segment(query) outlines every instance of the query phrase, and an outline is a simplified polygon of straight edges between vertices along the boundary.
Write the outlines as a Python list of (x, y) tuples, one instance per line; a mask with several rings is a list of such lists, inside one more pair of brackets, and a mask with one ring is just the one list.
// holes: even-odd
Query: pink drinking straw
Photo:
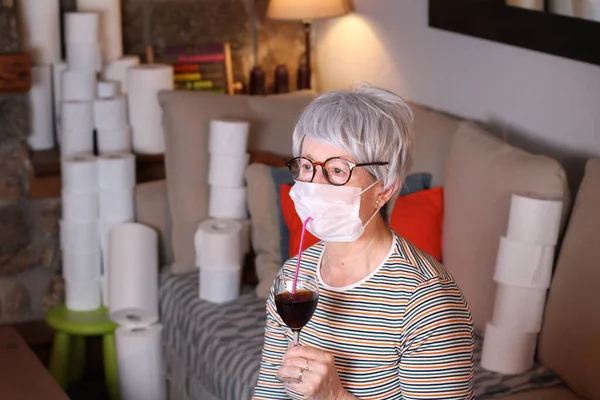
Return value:
[(296, 268), (294, 278), (292, 290), (292, 295), (295, 295), (296, 290), (296, 286), (299, 272), (301, 258), (304, 238), (305, 237), (306, 227), (308, 223), (312, 218), (311, 217), (307, 217), (307, 218), (304, 222), (302, 228), (300, 241), (299, 245), (299, 249)]

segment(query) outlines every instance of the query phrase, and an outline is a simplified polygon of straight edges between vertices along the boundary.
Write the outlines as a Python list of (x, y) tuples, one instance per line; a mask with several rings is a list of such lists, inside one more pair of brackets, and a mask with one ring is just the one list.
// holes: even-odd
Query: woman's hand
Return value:
[(323, 400), (341, 400), (355, 397), (349, 395), (342, 386), (335, 364), (334, 357), (329, 353), (306, 346), (292, 346), (285, 354), (283, 358), (283, 364), (278, 373), (278, 378), (283, 382), (291, 389), (302, 394), (308, 398)]

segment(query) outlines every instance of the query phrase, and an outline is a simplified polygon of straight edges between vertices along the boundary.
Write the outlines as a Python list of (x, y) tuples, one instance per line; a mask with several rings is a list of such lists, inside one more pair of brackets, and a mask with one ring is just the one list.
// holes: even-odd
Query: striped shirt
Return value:
[[(328, 285), (321, 279), (319, 268), (325, 245), (321, 242), (306, 250), (302, 256), (300, 276), (316, 274), (319, 278), (319, 296), (317, 308), (311, 320), (303, 329), (300, 336), (300, 344), (327, 351), (333, 355), (340, 379), (346, 390), (360, 399), (473, 399), (473, 330), (471, 316), (462, 293), (452, 278), (439, 263), (396, 234), (395, 239), (386, 260), (367, 277), (349, 287), (335, 288)], [(266, 305), (267, 318), (260, 372), (253, 399), (299, 399), (303, 397), (289, 389), (276, 378), (284, 354), (292, 340), (292, 333), (278, 315), (272, 289)], [(295, 258), (285, 263), (284, 268), (292, 273), (295, 268)]]

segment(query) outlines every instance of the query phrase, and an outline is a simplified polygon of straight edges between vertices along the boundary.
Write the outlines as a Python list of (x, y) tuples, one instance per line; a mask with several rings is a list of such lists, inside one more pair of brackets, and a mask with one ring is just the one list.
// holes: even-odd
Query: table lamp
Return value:
[(267, 17), (272, 19), (283, 20), (302, 20), (304, 27), (306, 52), (305, 57), (305, 61), (299, 66), (297, 79), (298, 83), (298, 90), (306, 89), (310, 89), (311, 85), (311, 67), (310, 56), (311, 52), (310, 41), (311, 24), (313, 20), (329, 18), (344, 15), (351, 11), (349, 0), (270, 0), (267, 12)]

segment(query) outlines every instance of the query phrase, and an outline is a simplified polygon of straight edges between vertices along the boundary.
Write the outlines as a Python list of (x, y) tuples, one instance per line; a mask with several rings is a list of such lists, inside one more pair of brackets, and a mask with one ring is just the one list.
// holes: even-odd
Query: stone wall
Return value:
[[(28, 131), (28, 110), (26, 94), (0, 94), (0, 324), (42, 318), (45, 309), (60, 300), (61, 286), (60, 279), (56, 279), (59, 267), (58, 218), (60, 211), (59, 199), (29, 200), (29, 175), (31, 171), (26, 143), (26, 138)], [(18, 52), (20, 48), (13, 1), (3, 0), (0, 4), (0, 53)]]
[[(48, 308), (63, 299), (64, 284), (60, 276), (60, 257), (58, 223), (60, 216), (60, 198), (33, 200), (29, 197), (29, 177), (32, 171), (25, 142), (28, 131), (28, 108), (26, 94), (0, 94), (0, 324), (41, 319)], [(254, 64), (252, 24), (249, 12), (254, 0), (123, 0), (124, 45), (126, 54), (143, 55), (145, 45), (148, 41), (159, 51), (166, 45), (191, 44), (197, 45), (231, 42), (235, 79), (247, 84), (249, 71)], [(278, 64), (286, 64), (290, 73), (290, 88), (295, 88), (295, 72), (303, 53), (303, 32), (301, 23), (266, 20), (265, 16), (268, 0), (256, 0), (257, 14), (261, 22), (259, 32), (259, 63), (267, 73), (267, 86), (272, 87), (275, 68)], [(18, 52), (20, 48), (13, 0), (0, 0), (0, 53)], [(75, 10), (76, 0), (60, 0), (63, 11)]]

